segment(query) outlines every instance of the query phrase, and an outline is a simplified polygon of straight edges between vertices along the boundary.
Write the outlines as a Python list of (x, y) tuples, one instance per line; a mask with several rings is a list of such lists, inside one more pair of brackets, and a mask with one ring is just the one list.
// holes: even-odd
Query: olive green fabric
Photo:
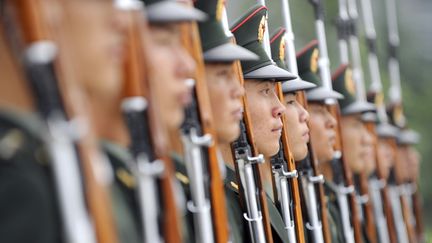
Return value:
[(298, 70), (299, 76), (303, 79), (313, 83), (317, 85), (318, 86), (322, 86), (322, 82), (318, 76), (318, 65), (317, 60), (313, 60), (314, 57), (313, 54), (318, 51), (318, 42), (317, 40), (313, 40), (308, 44), (300, 51), (297, 54), (297, 60)]
[(201, 10), (207, 14), (208, 18), (206, 21), (199, 23), (199, 29), (201, 41), (203, 52), (215, 47), (226, 43), (230, 41), (230, 38), (226, 35), (221, 22), (221, 13), (217, 12), (222, 10), (218, 8), (218, 4), (224, 4), (217, 0), (197, 0), (195, 3), (195, 7)]
[(330, 230), (331, 235), (332, 243), (345, 243), (343, 232), (343, 226), (339, 208), (337, 201), (337, 191), (335, 190), (336, 186), (331, 182), (326, 180), (324, 183), (324, 189), (326, 200), (327, 210), (328, 222)]
[(285, 47), (285, 39), (284, 37), (286, 32), (285, 28), (279, 27), (270, 35), (271, 55), (273, 60), (276, 64), (278, 66), (281, 68), (287, 69), (287, 66), (284, 59), (286, 50)]
[[(273, 61), (275, 62), (277, 66), (283, 69), (288, 70), (288, 68), (285, 62), (285, 52), (287, 51), (285, 47), (285, 28), (280, 27), (270, 36), (271, 53)], [(299, 78), (296, 78), (290, 82), (286, 82), (282, 84), (282, 89), (283, 93), (292, 93), (298, 91), (310, 89), (316, 87), (314, 83), (307, 82)]]
[(177, 195), (179, 193), (183, 194), (180, 197), (182, 201), (181, 203), (183, 204), (182, 208), (187, 210), (180, 210), (181, 220), (181, 224), (183, 235), (183, 242), (196, 242), (195, 237), (193, 213), (186, 209), (186, 203), (191, 200), (191, 195), (189, 183), (189, 176), (188, 178), (185, 162), (183, 158), (177, 153), (171, 153), (171, 157), (174, 163), (175, 169), (176, 170), (175, 175), (177, 180), (176, 182), (180, 183), (181, 187), (181, 191), (177, 191)]
[(261, 5), (256, 5), (251, 8), (241, 17), (232, 25), (231, 30), (234, 35), (236, 39), (237, 44), (244, 47), (259, 56), (259, 61), (242, 61), (241, 64), (244, 75), (259, 68), (264, 66), (273, 65), (271, 60), (265, 51), (262, 45), (261, 40), (258, 39), (260, 34), (261, 28), (266, 28), (262, 24), (263, 18), (267, 18), (267, 8)]
[[(229, 211), (235, 212), (237, 214), (233, 218), (234, 221), (237, 222), (237, 227), (235, 227), (235, 230), (240, 233), (243, 232), (244, 238), (243, 242), (248, 242), (244, 240), (249, 236), (246, 236), (248, 227), (246, 220), (243, 217), (243, 213), (240, 204), (238, 192), (238, 186), (234, 170), (228, 166), (226, 166), (227, 170), (227, 176), (225, 182), (225, 186), (228, 192), (230, 192), (226, 194), (229, 195), (229, 204), (228, 202)], [(273, 242), (278, 242), (289, 243), (287, 232), (282, 217), (279, 212), (275, 205), (267, 193), (266, 192), (266, 197), (268, 209), (272, 230)], [(233, 234), (235, 237), (236, 233)]]
[(312, 89), (306, 90), (306, 97), (308, 101), (319, 102), (325, 102), (326, 99), (342, 99), (343, 95), (328, 88), (324, 87), (319, 76), (318, 71), (318, 59), (319, 55), (318, 46), (318, 40), (313, 40), (299, 51), (296, 56), (297, 58), (297, 62), (299, 77), (304, 80), (316, 85), (316, 87)]
[(111, 187), (111, 196), (114, 215), (117, 229), (117, 233), (122, 243), (135, 243), (142, 242), (140, 231), (142, 227), (140, 218), (139, 203), (136, 196), (136, 181), (127, 164), (132, 162), (131, 154), (124, 148), (110, 141), (102, 141), (102, 147), (108, 158), (112, 167), (115, 177), (114, 183)]
[(341, 115), (348, 115), (357, 113), (372, 112), (376, 111), (374, 104), (361, 100), (357, 100), (356, 93), (357, 91), (355, 82), (354, 82), (351, 68), (347, 65), (343, 64), (335, 71), (332, 77), (333, 85), (334, 90), (340, 93), (344, 96), (344, 100), (339, 100), (339, 104), (341, 111)]
[(251, 8), (243, 15), (239, 19), (235, 21), (231, 28), (231, 32), (234, 34), (237, 44), (251, 51), (259, 56), (259, 60), (253, 61), (241, 61), (242, 70), (245, 79), (269, 79), (277, 81), (285, 81), (295, 79), (296, 76), (283, 69), (276, 66), (267, 54), (263, 46), (264, 36), (267, 20), (267, 7), (257, 4)]
[(228, 37), (225, 32), (222, 22), (224, 4), (224, 0), (197, 0), (195, 3), (196, 8), (205, 12), (208, 16), (207, 20), (198, 24), (204, 61), (207, 63), (212, 62), (231, 62), (237, 60), (258, 60), (259, 57), (250, 51), (242, 47), (232, 43), (232, 36)]
[(279, 211), (276, 207), (274, 203), (271, 199), (269, 195), (266, 193), (266, 197), (268, 210), (270, 218), (272, 228), (273, 242), (278, 242), (289, 243), (289, 241), (287, 231), (285, 228), (285, 224), (281, 215)]
[(47, 131), (42, 122), (35, 115), (1, 110), (0, 116), (0, 234), (1, 243), (54, 243), (63, 242), (60, 216), (50, 163), (44, 145), (44, 135)]
[(226, 177), (224, 181), (225, 189), (225, 193), (227, 204), (228, 219), (230, 223), (230, 232), (232, 236), (232, 243), (238, 243), (247, 242), (248, 236), (246, 236), (247, 232), (247, 225), (245, 221), (243, 216), (243, 212), (241, 206), (239, 202), (239, 194), (237, 181), (235, 171), (231, 168), (225, 164), (226, 170)]

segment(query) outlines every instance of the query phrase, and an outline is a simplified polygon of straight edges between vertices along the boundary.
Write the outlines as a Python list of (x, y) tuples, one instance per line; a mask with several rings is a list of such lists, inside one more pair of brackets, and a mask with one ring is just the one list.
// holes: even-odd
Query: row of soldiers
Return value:
[[(256, 242), (327, 242), (424, 242), (420, 199), (417, 188), (419, 156), (414, 147), (418, 142), (418, 134), (407, 128), (402, 109), (397, 57), (398, 37), (394, 31), (390, 42), (392, 52), (389, 63), (392, 84), (391, 105), (385, 106), (374, 42), (373, 15), (369, 0), (362, 0), (369, 52), (371, 88), (366, 95), (358, 49), (356, 21), (354, 0), (340, 1), (338, 23), (341, 66), (331, 75), (326, 43), (322, 4), (320, 0), (311, 1), (315, 14), (317, 38), (295, 54), (288, 0), (282, 2), (285, 24), (270, 35), (267, 26), (268, 11), (264, 1), (260, 1), (232, 23), (228, 25), (226, 2), (219, 0), (176, 1), (170, 0), (0, 0), (0, 241), (5, 243), (50, 242), (86, 243), (101, 242), (146, 243), (169, 242)], [(397, 19), (389, 10), (389, 23)]]

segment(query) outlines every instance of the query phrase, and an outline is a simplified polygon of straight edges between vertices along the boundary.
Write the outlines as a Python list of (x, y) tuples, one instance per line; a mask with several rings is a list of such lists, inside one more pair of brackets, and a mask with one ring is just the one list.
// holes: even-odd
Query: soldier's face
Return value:
[(283, 113), (285, 108), (278, 98), (274, 82), (269, 81), (245, 80), (245, 87), (247, 98), (247, 104), (253, 128), (253, 135), (258, 151), (268, 158), (276, 154), (279, 150), (279, 142), (282, 130), (282, 125), (281, 116)]
[(309, 103), (310, 121), (309, 123), (310, 127), (310, 132), (313, 149), (317, 157), (318, 161), (323, 162), (330, 161), (333, 157), (334, 151), (334, 147), (336, 135), (335, 128), (337, 124), (336, 120), (327, 109), (326, 105), (319, 103)]
[(381, 169), (383, 176), (383, 177), (387, 179), (389, 175), (391, 167), (393, 166), (395, 157), (391, 146), (387, 138), (379, 138), (378, 140), (377, 153), (378, 157), (378, 161), (380, 164)]
[(78, 70), (79, 80), (83, 82), (86, 90), (92, 95), (108, 97), (111, 99), (120, 95), (122, 84), (122, 67), (126, 23), (124, 14), (117, 10), (113, 6), (112, 1), (98, 0), (100, 1), (62, 1), (64, 6), (66, 20), (67, 24), (65, 28), (67, 35), (65, 39), (69, 44), (71, 59)]
[(308, 152), (307, 144), (309, 140), (309, 129), (307, 123), (309, 119), (309, 114), (303, 107), (296, 99), (296, 93), (290, 93), (284, 95), (286, 121), (288, 129), (289, 129), (287, 133), (290, 148), (296, 162), (305, 158)]
[(236, 74), (232, 63), (226, 63), (212, 64), (208, 63), (205, 66), (207, 86), (208, 86), (212, 112), (217, 134), (218, 142), (223, 143), (229, 143), (234, 141), (240, 134), (239, 122), (242, 118), (243, 108), (241, 101), (241, 99), (244, 94), (244, 88), (241, 86)]
[(150, 59), (149, 64), (149, 79), (155, 94), (154, 98), (158, 104), (158, 106), (161, 110), (161, 117), (165, 125), (170, 129), (175, 129), (180, 126), (184, 118), (184, 107), (191, 102), (191, 86), (185, 81), (192, 76), (195, 69), (195, 63), (182, 45), (180, 37), (180, 28), (179, 24), (170, 23), (172, 24), (150, 24), (148, 39), (151, 47), (148, 51)]
[(343, 154), (346, 161), (351, 169), (354, 173), (358, 173), (365, 169), (365, 160), (371, 152), (369, 151), (373, 148), (372, 143), (372, 138), (368, 132), (364, 123), (361, 118), (361, 114), (355, 114), (353, 115), (343, 116), (341, 119), (341, 129), (343, 145)]
[(420, 164), (421, 158), (420, 154), (416, 148), (412, 146), (409, 146), (408, 151), (408, 159), (410, 166), (412, 170), (411, 177), (412, 180), (415, 181), (418, 179), (420, 170)]
[(413, 147), (409, 145), (402, 145), (398, 147), (398, 155), (400, 159), (401, 167), (404, 171), (401, 171), (402, 177), (406, 180), (416, 180), (418, 177), (420, 161), (420, 159), (418, 151)]
[(364, 157), (363, 158), (364, 164), (365, 162), (365, 167), (364, 172), (365, 170), (366, 175), (370, 175), (375, 171), (376, 167), (376, 160), (374, 147), (375, 141), (373, 136), (372, 133), (367, 130), (368, 135), (370, 138), (371, 142), (367, 143), (366, 146), (368, 146), (367, 152), (366, 152)]

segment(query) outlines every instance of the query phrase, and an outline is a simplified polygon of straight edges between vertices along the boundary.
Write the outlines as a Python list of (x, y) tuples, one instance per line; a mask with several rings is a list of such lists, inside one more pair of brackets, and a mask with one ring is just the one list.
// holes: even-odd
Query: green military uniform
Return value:
[[(237, 229), (233, 232), (241, 233), (243, 234), (234, 234), (233, 236), (234, 242), (246, 242), (247, 237), (244, 235), (248, 233), (244, 229), (248, 227), (247, 222), (244, 218), (242, 210), (240, 205), (239, 190), (236, 178), (235, 171), (227, 165), (226, 167), (227, 171), (227, 175), (225, 181), (225, 185), (226, 195), (228, 202), (228, 210), (230, 221), (238, 223), (234, 227)], [(273, 242), (282, 242), (287, 243), (289, 242), (284, 223), (282, 218), (278, 210), (271, 199), (267, 192), (266, 197), (269, 215), (270, 215), (270, 221), (272, 228)]]
[(1, 242), (8, 243), (55, 243), (62, 242), (62, 230), (56, 195), (51, 168), (44, 143), (46, 131), (44, 124), (34, 115), (2, 110), (0, 114), (0, 225), (0, 236)]
[[(281, 68), (275, 65), (271, 59), (266, 53), (263, 47), (264, 35), (266, 23), (267, 13), (266, 7), (259, 5), (255, 5), (236, 21), (234, 23), (231, 28), (231, 31), (234, 35), (238, 44), (253, 52), (260, 57), (258, 60), (241, 61), (243, 75), (246, 80), (251, 79), (259, 81), (286, 81), (295, 79), (296, 76)], [(267, 194), (267, 202), (273, 235), (274, 242), (288, 242), (288, 237), (285, 225), (279, 212), (275, 205)], [(231, 188), (233, 182), (229, 182), (228, 188)]]
[[(195, 6), (207, 14), (209, 18), (205, 21), (198, 24), (204, 60), (205, 64), (218, 63), (232, 63), (238, 60), (257, 60), (259, 57), (252, 52), (240, 46), (233, 44), (231, 38), (226, 35), (222, 22), (224, 2), (221, 0), (199, 0), (195, 2)], [(242, 212), (238, 202), (237, 192), (234, 191), (225, 183), (225, 193), (230, 233), (232, 242), (237, 243), (245, 242)], [(229, 176), (231, 181), (235, 181), (231, 170), (229, 170)]]
[[(344, 95), (344, 100), (339, 100), (339, 104), (342, 116), (352, 115), (357, 114), (361, 114), (363, 121), (370, 122), (371, 118), (374, 120), (376, 119), (374, 115), (370, 116), (370, 114), (376, 111), (375, 105), (366, 101), (358, 100), (356, 96), (356, 87), (354, 82), (352, 78), (352, 71), (348, 65), (341, 65), (335, 72), (332, 77), (333, 85), (334, 89)], [(366, 232), (365, 220), (363, 220), (362, 225), (362, 241), (367, 243), (369, 238)], [(357, 202), (359, 213), (363, 213), (360, 203)], [(356, 190), (356, 195), (360, 194), (358, 190)]]
[[(306, 95), (308, 102), (325, 104), (326, 99), (342, 99), (343, 95), (337, 92), (324, 87), (318, 75), (318, 59), (319, 53), (317, 40), (313, 40), (297, 53), (297, 60), (299, 75), (301, 78), (317, 85), (317, 87), (307, 90)], [(327, 180), (324, 184), (325, 199), (326, 203), (328, 219), (332, 241), (333, 242), (344, 242), (342, 230), (342, 223), (339, 209), (338, 208), (335, 188), (333, 183)], [(310, 235), (308, 233), (307, 242), (311, 242), (312, 240)]]
[(131, 154), (124, 148), (114, 143), (107, 141), (102, 141), (102, 147), (106, 154), (109, 160), (113, 170), (115, 178), (114, 182), (111, 187), (111, 194), (113, 210), (114, 215), (119, 238), (122, 243), (135, 243), (142, 242), (140, 231), (142, 227), (140, 218), (139, 203), (136, 196), (136, 181), (129, 168), (128, 164), (133, 163)]
[(337, 200), (337, 190), (336, 186), (333, 182), (329, 181), (325, 181), (324, 186), (325, 197), (327, 209), (327, 213), (328, 219), (331, 235), (332, 243), (342, 243), (346, 241), (343, 234), (343, 225), (341, 216), (340, 211)]
[[(285, 60), (286, 51), (285, 46), (285, 38), (286, 30), (281, 27), (274, 31), (270, 38), (271, 52), (272, 57), (273, 61), (277, 64), (277, 66), (286, 70), (288, 69)], [(288, 82), (284, 82), (282, 85), (282, 92), (285, 94), (290, 93), (294, 93), (298, 91), (309, 90), (318, 86), (312, 82), (306, 81), (301, 79), (301, 77), (297, 77), (297, 78)]]

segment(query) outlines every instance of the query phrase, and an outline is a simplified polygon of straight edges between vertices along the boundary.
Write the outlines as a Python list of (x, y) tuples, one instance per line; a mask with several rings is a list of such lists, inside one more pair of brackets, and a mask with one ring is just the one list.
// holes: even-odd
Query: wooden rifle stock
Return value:
[[(404, 195), (400, 195), (400, 202), (402, 210), (402, 213), (407, 232), (409, 241), (411, 243), (417, 242), (415, 235), (415, 230), (412, 226), (410, 222), (411, 222), (411, 215), (409, 211), (409, 206)], [(396, 140), (397, 139), (392, 139), (391, 144), (393, 150), (395, 161), (395, 167), (394, 165), (395, 175), (396, 185), (399, 186), (403, 185), (403, 178), (402, 174), (404, 173), (403, 168), (400, 167), (402, 163), (406, 163), (399, 160), (401, 160), (398, 155), (398, 146)]]
[(209, 97), (209, 93), (205, 77), (205, 68), (203, 59), (200, 39), (198, 27), (195, 22), (182, 24), (182, 32), (183, 44), (194, 60), (196, 65), (196, 72), (194, 73), (195, 85), (195, 92), (198, 105), (202, 133), (211, 135), (213, 140), (212, 145), (207, 148), (206, 153), (208, 156), (208, 166), (210, 178), (210, 194), (213, 226), (215, 237), (214, 235), (215, 242), (222, 243), (229, 241), (229, 234), (228, 221), (226, 207), (225, 192), (223, 180), (220, 169), (217, 153), (218, 153), (216, 136)]
[(141, 96), (145, 97), (148, 102), (148, 116), (151, 135), (151, 142), (156, 158), (164, 162), (164, 172), (160, 179), (160, 183), (162, 203), (162, 224), (161, 224), (165, 242), (174, 243), (182, 242), (181, 232), (180, 228), (174, 189), (172, 181), (174, 177), (174, 169), (173, 164), (169, 156), (168, 147), (168, 141), (167, 132), (159, 120), (157, 110), (157, 104), (154, 102), (150, 79), (148, 80), (146, 70), (148, 66), (146, 63), (149, 58), (146, 54), (146, 49), (149, 45), (143, 37), (145, 33), (149, 33), (142, 10), (132, 11), (128, 14), (129, 19), (127, 31), (127, 54), (125, 65), (125, 74), (124, 97)]
[[(292, 198), (294, 205), (293, 204), (294, 217), (294, 221), (296, 233), (296, 239), (298, 243), (305, 243), (304, 232), (304, 225), (302, 215), (302, 211), (301, 206), (299, 185), (298, 178), (291, 178), (290, 183), (291, 187), (290, 188), (293, 198)], [(288, 171), (292, 171), (296, 170), (295, 161), (290, 151), (287, 134), (289, 133), (289, 127), (287, 127), (286, 118), (283, 114), (281, 118), (283, 123), (282, 134), (281, 139), (284, 153), (285, 161), (286, 159)], [(278, 93), (278, 97), (281, 103), (284, 104), (284, 96), (282, 90), (281, 83), (277, 83), (276, 88)]]
[[(97, 238), (99, 242), (110, 243), (118, 242), (113, 218), (111, 202), (108, 190), (109, 190), (107, 183), (99, 176), (101, 171), (96, 171), (100, 166), (102, 157), (98, 149), (98, 142), (96, 136), (92, 132), (92, 124), (87, 122), (88, 130), (80, 136), (76, 143), (80, 160), (82, 173), (83, 174), (86, 199), (91, 216), (93, 220)], [(20, 35), (23, 48), (35, 41), (48, 40), (56, 40), (56, 37), (44, 19), (42, 8), (42, 4), (49, 4), (42, 0), (10, 0), (6, 3), (10, 7), (20, 28)], [(59, 60), (55, 63), (55, 68), (60, 77), (58, 77), (60, 93), (66, 110), (66, 115), (71, 118), (79, 116), (87, 118), (87, 113), (76, 102), (77, 98), (70, 87), (69, 77), (62, 72), (62, 67), (66, 66), (66, 61), (61, 55)]]
[(412, 197), (413, 202), (414, 212), (416, 223), (416, 229), (417, 239), (421, 242), (425, 242), (424, 227), (423, 222), (423, 213), (422, 200), (417, 181), (412, 183), (416, 183), (417, 189)]
[[(322, 184), (319, 184), (318, 187), (319, 204), (321, 211), (321, 217), (322, 229), (325, 243), (331, 243), (331, 237), (329, 224), (328, 222), (327, 207), (326, 203), (325, 198), (324, 188)], [(314, 176), (318, 176), (320, 174), (317, 163), (316, 159), (316, 156), (312, 148), (312, 145), (310, 140), (308, 146), (308, 150), (310, 161), (314, 174)], [(305, 109), (309, 111), (308, 104), (308, 100), (307, 102), (305, 91), (298, 91), (297, 94), (297, 99), (302, 105)], [(308, 123), (308, 127), (310, 128), (310, 126)]]
[[(390, 242), (397, 242), (396, 230), (394, 225), (393, 214), (391, 211), (391, 202), (389, 198), (388, 189), (387, 184), (381, 190), (381, 196), (383, 205), (384, 213), (385, 217), (386, 215), (387, 226)], [(378, 180), (385, 180), (383, 171), (382, 164), (379, 160), (378, 151), (378, 136), (376, 132), (376, 128), (375, 124), (371, 123), (367, 123), (367, 130), (371, 133), (374, 140), (374, 145), (373, 143), (375, 153), (376, 169), (375, 169)], [(369, 216), (373, 211), (371, 212), (366, 212), (369, 218), (374, 216), (373, 215)], [(376, 227), (375, 230), (376, 234)], [(375, 223), (377, 222), (372, 222)]]
[[(373, 210), (371, 195), (369, 191), (369, 187), (368, 178), (365, 173), (360, 173), (360, 195), (368, 195), (368, 201), (363, 205), (364, 215), (364, 222), (366, 231), (368, 238), (371, 243), (377, 243), (377, 235)], [(375, 154), (374, 161), (377, 165), (377, 138), (375, 130), (375, 124), (371, 122), (366, 122), (366, 126), (373, 139), (374, 154)]]

